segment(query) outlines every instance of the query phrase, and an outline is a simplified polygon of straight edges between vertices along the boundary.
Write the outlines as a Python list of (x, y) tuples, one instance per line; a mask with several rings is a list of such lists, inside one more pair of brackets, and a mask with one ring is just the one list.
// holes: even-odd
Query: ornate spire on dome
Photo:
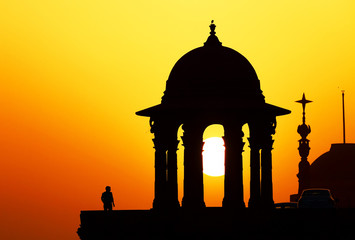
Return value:
[(214, 20), (212, 20), (210, 26), (209, 26), (211, 30), (210, 34), (213, 35), (215, 35), (216, 32), (214, 31), (216, 27), (215, 23), (214, 25)]
[(210, 26), (209, 26), (211, 30), (210, 35), (207, 40), (204, 44), (204, 46), (221, 46), (222, 44), (219, 40), (217, 36), (216, 37), (216, 33), (215, 31), (216, 25), (214, 24), (214, 20), (212, 20)]

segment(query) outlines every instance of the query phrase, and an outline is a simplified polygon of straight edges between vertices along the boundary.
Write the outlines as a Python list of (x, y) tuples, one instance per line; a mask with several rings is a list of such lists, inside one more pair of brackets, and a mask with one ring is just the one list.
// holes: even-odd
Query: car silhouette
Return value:
[(303, 191), (301, 196), (299, 199), (297, 204), (298, 208), (335, 208), (335, 202), (331, 194), (329, 189), (313, 188), (315, 189), (307, 189)]
[(280, 203), (275, 203), (274, 205), (275, 209), (292, 209), (297, 208), (297, 203), (295, 202), (284, 202)]

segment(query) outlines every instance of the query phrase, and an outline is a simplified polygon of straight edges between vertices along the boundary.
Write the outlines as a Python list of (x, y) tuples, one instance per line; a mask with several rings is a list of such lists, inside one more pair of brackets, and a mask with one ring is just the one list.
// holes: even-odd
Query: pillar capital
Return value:
[(262, 124), (262, 127), (263, 131), (261, 132), (260, 139), (261, 149), (270, 151), (274, 148), (272, 148), (274, 141), (272, 137), (275, 133), (276, 123), (276, 119), (274, 118), (268, 118), (267, 120), (266, 118)]
[(274, 141), (270, 135), (270, 139), (265, 139), (262, 144), (261, 147), (262, 150), (266, 150), (271, 151), (273, 149), (273, 145)]
[(248, 138), (247, 138), (249, 143), (249, 147), (252, 149), (255, 149), (260, 150), (261, 148), (261, 142), (260, 138), (254, 137), (250, 137)]
[(178, 150), (178, 146), (180, 142), (180, 140), (174, 139), (175, 140), (171, 139), (168, 143), (167, 145), (169, 150), (173, 150), (177, 151)]
[(244, 148), (245, 142), (243, 142), (241, 137), (228, 136), (224, 136), (222, 137), (223, 139), (225, 144), (223, 145), (227, 148), (232, 147), (237, 149), (240, 153), (244, 152)]
[(163, 141), (165, 140), (158, 137), (157, 137), (153, 139), (152, 139), (154, 146), (154, 147), (156, 150), (157, 151), (165, 151), (167, 150), (167, 146), (165, 141)]

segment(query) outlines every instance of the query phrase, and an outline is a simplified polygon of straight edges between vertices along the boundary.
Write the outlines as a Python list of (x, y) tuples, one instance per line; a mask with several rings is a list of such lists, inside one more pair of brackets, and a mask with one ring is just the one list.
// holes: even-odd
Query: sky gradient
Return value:
[[(329, 150), (331, 143), (342, 143), (341, 90), (345, 89), (347, 142), (355, 142), (355, 109), (355, 60), (355, 2), (350, 0), (278, 1), (127, 1), (38, 0), (28, 1), (13, 0), (0, 2), (0, 190), (0, 239), (16, 240), (21, 239), (77, 239), (76, 230), (79, 226), (80, 210), (102, 209), (100, 197), (106, 185), (111, 185), (117, 209), (150, 209), (154, 196), (154, 151), (148, 118), (138, 117), (134, 112), (160, 103), (168, 76), (176, 61), (187, 52), (203, 45), (209, 34), (210, 20), (215, 20), (217, 36), (223, 45), (234, 49), (244, 55), (254, 66), (267, 102), (291, 110), (292, 114), (278, 118), (273, 154), (274, 202), (289, 201), (289, 195), (297, 192), (298, 180), (296, 176), (299, 163), (297, 126), (302, 123), (302, 107), (294, 101), (301, 99), (303, 91), (307, 98), (314, 101), (306, 106), (306, 123), (311, 125), (309, 162), (313, 162), (319, 155)], [(205, 200), (207, 206), (220, 206), (223, 196), (223, 177), (205, 177)], [(244, 158), (245, 202), (249, 197), (249, 171), (248, 146), (246, 142)], [(179, 157), (179, 200), (182, 196), (183, 161), (180, 145)], [(205, 136), (223, 136), (223, 130), (218, 126), (206, 131)]]

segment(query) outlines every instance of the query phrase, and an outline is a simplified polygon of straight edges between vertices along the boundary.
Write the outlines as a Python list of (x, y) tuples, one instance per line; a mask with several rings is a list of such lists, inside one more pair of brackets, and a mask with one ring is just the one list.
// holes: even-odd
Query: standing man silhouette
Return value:
[(111, 187), (110, 186), (106, 186), (106, 191), (102, 193), (101, 199), (104, 205), (104, 211), (112, 211), (112, 207), (115, 207), (113, 196), (111, 191)]

